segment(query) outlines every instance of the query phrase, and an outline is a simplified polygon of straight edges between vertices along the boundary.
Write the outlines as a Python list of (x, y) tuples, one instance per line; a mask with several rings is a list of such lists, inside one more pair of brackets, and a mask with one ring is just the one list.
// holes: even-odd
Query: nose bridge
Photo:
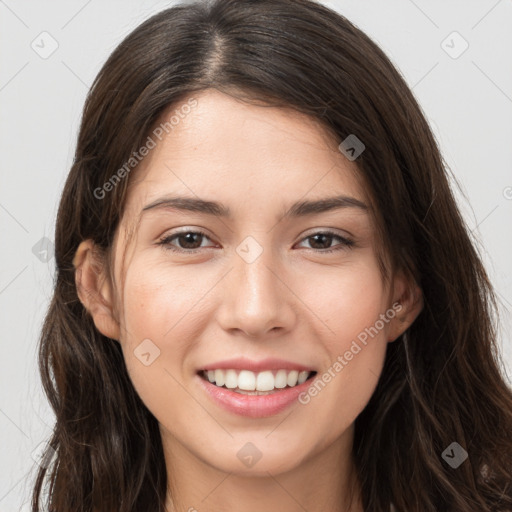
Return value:
[(221, 307), (222, 311), (220, 318), (222, 325), (225, 329), (239, 329), (251, 336), (261, 335), (275, 328), (289, 328), (293, 319), (293, 313), (288, 302), (290, 297), (286, 293), (286, 288), (275, 275), (279, 275), (279, 264), (270, 247), (265, 247), (253, 237), (249, 236), (241, 242), (232, 255), (234, 268), (230, 275), (225, 298)]

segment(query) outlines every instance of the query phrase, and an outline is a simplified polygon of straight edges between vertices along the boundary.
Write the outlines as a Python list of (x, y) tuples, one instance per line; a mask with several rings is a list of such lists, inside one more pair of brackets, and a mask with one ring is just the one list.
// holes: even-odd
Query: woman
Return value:
[(501, 372), (496, 340), (495, 295), (449, 187), (445, 167), (427, 122), (407, 85), (382, 51), (349, 21), (325, 7), (307, 0), (219, 0), (178, 5), (154, 16), (131, 33), (110, 56), (92, 87), (84, 109), (75, 158), (61, 198), (56, 230), (57, 282), (40, 341), (40, 365), (44, 387), (57, 418), (50, 444), (57, 454), (54, 463), (39, 471), (33, 495), (33, 511), (37, 511), (46, 476), (50, 483), (48, 508), (53, 511), (299, 511), (512, 511), (512, 393)]

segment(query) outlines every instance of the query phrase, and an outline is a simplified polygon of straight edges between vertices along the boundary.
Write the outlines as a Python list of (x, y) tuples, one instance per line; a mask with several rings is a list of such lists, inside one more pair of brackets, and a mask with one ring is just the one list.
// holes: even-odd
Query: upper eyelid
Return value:
[[(295, 243), (299, 243), (315, 235), (320, 234), (325, 234), (340, 238), (341, 240), (345, 240), (352, 243), (354, 242), (352, 235), (348, 235), (341, 234), (334, 228), (317, 228), (311, 232), (307, 232), (301, 236), (301, 238)], [(171, 239), (176, 239), (176, 237), (189, 233), (199, 234), (208, 239), (212, 242), (217, 243), (205, 230), (196, 228), (188, 228), (171, 233), (162, 235), (159, 239), (161, 241), (165, 241)], [(189, 249), (189, 251), (198, 250), (199, 248), (194, 249)]]
[[(326, 228), (311, 228), (311, 231), (306, 231), (303, 235), (302, 233), (302, 238), (314, 235), (315, 234), (327, 232), (331, 232), (342, 237), (353, 237), (353, 235), (347, 231), (336, 228), (324, 227)], [(159, 237), (160, 239), (175, 236), (180, 234), (193, 233), (199, 233), (205, 235), (210, 238), (215, 238), (208, 234), (208, 230), (204, 228), (187, 228), (181, 229), (177, 228), (180, 230), (173, 232), (165, 233)], [(342, 234), (346, 232), (346, 235)]]

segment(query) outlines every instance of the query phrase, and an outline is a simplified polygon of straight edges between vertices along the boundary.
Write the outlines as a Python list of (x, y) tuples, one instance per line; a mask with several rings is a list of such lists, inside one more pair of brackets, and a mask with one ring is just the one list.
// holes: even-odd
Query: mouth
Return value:
[(308, 389), (318, 372), (314, 368), (283, 359), (270, 358), (259, 360), (242, 357), (216, 362), (200, 367), (197, 371), (196, 379), (203, 391), (212, 403), (230, 413), (242, 417), (257, 419), (275, 416), (296, 403), (300, 395)]
[(281, 369), (265, 370), (258, 372), (242, 369), (219, 369), (198, 370), (198, 374), (202, 379), (219, 388), (222, 388), (238, 394), (258, 396), (267, 395), (278, 393), (297, 387), (314, 378), (317, 372), (315, 371)]

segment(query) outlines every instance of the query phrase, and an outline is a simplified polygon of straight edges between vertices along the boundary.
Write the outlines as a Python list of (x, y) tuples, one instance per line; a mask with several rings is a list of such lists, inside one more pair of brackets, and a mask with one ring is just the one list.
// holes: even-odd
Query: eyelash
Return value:
[[(319, 231), (309, 235), (301, 240), (301, 242), (317, 235), (328, 235), (341, 241), (342, 242), (332, 249), (317, 249), (311, 248), (311, 250), (321, 253), (331, 253), (353, 247), (356, 243), (354, 241), (344, 237), (330, 230), (326, 230), (322, 231)], [(190, 233), (200, 235), (209, 239), (209, 238), (205, 232), (189, 230), (176, 233), (165, 237), (159, 240), (158, 245), (162, 246), (166, 250), (178, 253), (186, 253), (193, 254), (199, 251), (202, 248), (190, 249), (181, 249), (171, 245), (171, 241), (176, 238)]]

